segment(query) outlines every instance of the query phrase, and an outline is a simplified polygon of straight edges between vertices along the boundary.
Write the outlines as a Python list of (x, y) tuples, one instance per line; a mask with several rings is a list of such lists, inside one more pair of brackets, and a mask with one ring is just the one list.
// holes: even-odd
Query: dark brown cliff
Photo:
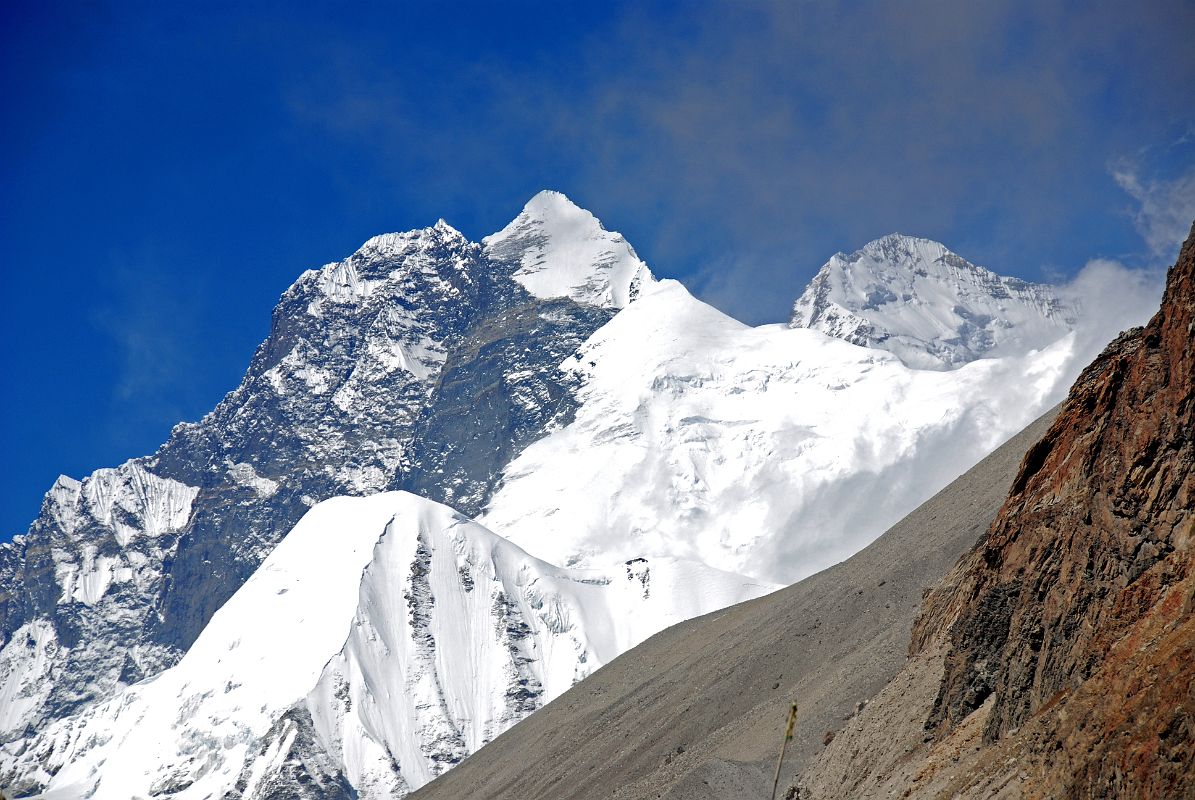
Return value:
[(1033, 752), (1051, 757), (1041, 768), (1058, 776), (1057, 792), (1079, 796), (1173, 796), (1195, 792), (1195, 702), (1192, 694), (1193, 596), (1192, 552), (1195, 528), (1195, 228), (1168, 277), (1161, 309), (1145, 327), (1123, 334), (1080, 376), (1048, 434), (1028, 451), (1008, 497), (986, 536), (927, 598), (924, 612), (914, 628), (911, 652), (915, 656), (943, 637), (948, 646), (940, 688), (927, 725), (941, 738), (991, 698), (981, 737), (987, 745), (1021, 729), (1035, 716)]

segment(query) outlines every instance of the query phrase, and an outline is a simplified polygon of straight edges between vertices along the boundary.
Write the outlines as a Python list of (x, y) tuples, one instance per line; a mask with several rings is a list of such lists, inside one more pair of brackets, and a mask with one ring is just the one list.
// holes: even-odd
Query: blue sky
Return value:
[(154, 450), (175, 422), (199, 417), (236, 385), (281, 293), (302, 270), (341, 258), (375, 233), (425, 226), (442, 217), (475, 239), (502, 227), (538, 188), (557, 188), (625, 234), (658, 274), (679, 278), (711, 303), (748, 322), (778, 321), (817, 267), (833, 254), (895, 230), (937, 238), (972, 260), (1028, 279), (1063, 279), (1097, 256), (1139, 267), (1169, 262), (1195, 211), (1194, 8), (1187, 2), (966, 4), (926, 2), (832, 4), (742, 1), (730, 3), (477, 3), (337, 4), (5, 3), (0, 9), (0, 148), (0, 253), (6, 374), (0, 418), (3, 493), (0, 540), (24, 530), (57, 474), (80, 476)]

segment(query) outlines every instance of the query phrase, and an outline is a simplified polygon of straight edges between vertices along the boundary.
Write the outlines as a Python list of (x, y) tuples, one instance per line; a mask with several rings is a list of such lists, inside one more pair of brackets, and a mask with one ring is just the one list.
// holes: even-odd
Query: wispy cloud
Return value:
[(166, 428), (205, 410), (211, 398), (200, 396), (191, 377), (201, 371), (212, 356), (212, 336), (200, 336), (211, 313), (213, 294), (200, 273), (170, 270), (170, 255), (150, 249), (134, 257), (114, 257), (104, 275), (108, 284), (107, 301), (92, 312), (92, 322), (115, 350), (117, 371), (112, 381), (113, 430), (108, 433), (119, 440), (127, 433), (152, 428)]
[(1112, 259), (1095, 259), (1090, 261), (1070, 280), (1059, 287), (1060, 292), (1069, 299), (1078, 303), (1083, 312), (1076, 330), (1074, 362), (1079, 365), (1087, 364), (1120, 332), (1145, 323), (1158, 309), (1165, 281), (1166, 269), (1162, 267), (1131, 268)]
[(1141, 177), (1139, 165), (1129, 162), (1122, 162), (1113, 168), (1112, 173), (1118, 185), (1136, 201), (1138, 207), (1133, 213), (1134, 224), (1155, 257), (1172, 258), (1190, 231), (1195, 215), (1195, 165), (1174, 179), (1150, 179)]

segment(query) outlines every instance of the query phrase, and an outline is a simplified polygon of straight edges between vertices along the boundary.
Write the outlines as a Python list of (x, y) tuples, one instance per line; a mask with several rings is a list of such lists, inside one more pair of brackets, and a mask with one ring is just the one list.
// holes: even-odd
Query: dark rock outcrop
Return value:
[(1195, 228), (1170, 273), (1161, 309), (1146, 326), (1123, 334), (1080, 376), (1048, 434), (1029, 450), (1007, 500), (988, 533), (929, 597), (913, 636), (913, 655), (941, 636), (949, 645), (940, 691), (927, 724), (939, 736), (945, 736), (992, 697), (982, 736), (987, 745), (1022, 731), (1059, 783), (1048, 791), (1077, 796), (1167, 796), (1194, 791), (1190, 778), (1195, 772), (1195, 695), (1192, 691), (1195, 594), (1195, 256)]

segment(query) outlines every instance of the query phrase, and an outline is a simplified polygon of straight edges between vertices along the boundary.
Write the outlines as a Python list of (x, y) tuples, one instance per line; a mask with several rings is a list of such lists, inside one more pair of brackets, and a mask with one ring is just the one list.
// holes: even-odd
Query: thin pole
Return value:
[(798, 704), (794, 701), (791, 706), (784, 738), (781, 747), (776, 769), (773, 787), (772, 791), (771, 800), (775, 800), (781, 772), (782, 765), (788, 742), (792, 740), (796, 720), (798, 711)]

